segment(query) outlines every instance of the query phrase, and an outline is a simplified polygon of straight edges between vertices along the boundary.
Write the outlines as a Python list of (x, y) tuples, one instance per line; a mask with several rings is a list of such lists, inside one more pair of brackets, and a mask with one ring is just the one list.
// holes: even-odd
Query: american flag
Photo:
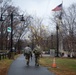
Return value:
[(59, 5), (53, 9), (51, 10), (54, 11), (58, 11), (62, 10), (62, 4)]

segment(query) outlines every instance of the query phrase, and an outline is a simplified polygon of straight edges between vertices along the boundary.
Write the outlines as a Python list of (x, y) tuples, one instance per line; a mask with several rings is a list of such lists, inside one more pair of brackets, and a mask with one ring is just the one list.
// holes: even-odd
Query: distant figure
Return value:
[(24, 53), (24, 54), (26, 61), (27, 66), (29, 66), (30, 58), (32, 55), (32, 50), (28, 44), (26, 48), (25, 46)]
[(39, 60), (41, 53), (41, 47), (38, 45), (36, 45), (36, 46), (33, 51), (33, 52), (35, 56), (35, 66), (39, 66)]

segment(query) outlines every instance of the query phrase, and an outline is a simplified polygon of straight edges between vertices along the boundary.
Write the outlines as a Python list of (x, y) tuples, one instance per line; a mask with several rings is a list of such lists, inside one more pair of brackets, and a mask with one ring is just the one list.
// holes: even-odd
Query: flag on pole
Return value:
[(54, 11), (58, 11), (62, 10), (62, 3), (53, 9), (51, 10)]

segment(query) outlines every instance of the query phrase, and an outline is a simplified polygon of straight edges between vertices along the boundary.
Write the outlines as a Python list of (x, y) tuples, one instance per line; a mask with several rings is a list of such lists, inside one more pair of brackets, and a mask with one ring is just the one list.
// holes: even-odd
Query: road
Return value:
[(39, 67), (35, 66), (34, 57), (34, 55), (31, 61), (30, 59), (30, 66), (26, 66), (26, 61), (24, 56), (22, 55), (16, 59), (11, 65), (8, 72), (8, 75), (56, 75), (54, 74), (47, 69), (46, 67), (40, 66)]

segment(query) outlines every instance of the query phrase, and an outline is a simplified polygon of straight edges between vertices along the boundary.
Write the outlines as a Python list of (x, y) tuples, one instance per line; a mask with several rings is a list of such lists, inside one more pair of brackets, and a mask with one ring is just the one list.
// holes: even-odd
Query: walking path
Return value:
[(55, 75), (49, 71), (46, 67), (38, 66), (39, 67), (34, 66), (35, 62), (34, 61), (34, 56), (32, 60), (30, 60), (30, 66), (26, 66), (26, 61), (24, 56), (22, 55), (14, 61), (11, 65), (8, 72), (8, 75)]

